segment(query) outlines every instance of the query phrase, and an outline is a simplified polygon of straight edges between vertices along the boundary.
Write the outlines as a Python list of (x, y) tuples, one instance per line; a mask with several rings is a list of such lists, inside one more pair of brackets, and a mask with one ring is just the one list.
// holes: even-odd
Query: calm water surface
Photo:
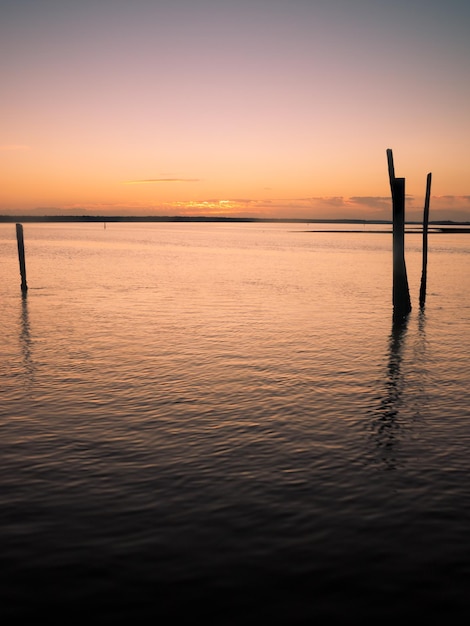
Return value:
[(14, 225), (0, 225), (0, 370), (2, 383), (0, 391), (0, 613), (9, 618), (68, 615), (97, 618), (104, 623), (200, 617), (213, 624), (312, 623), (318, 618), (391, 620), (413, 615), (458, 621), (469, 616), (470, 544), (470, 451), (470, 235), (430, 235), (427, 309), (418, 311), (422, 236), (407, 235), (407, 267), (414, 308), (406, 325), (393, 329), (391, 315), (391, 236), (387, 234), (307, 232), (313, 227), (287, 224), (181, 224), (25, 224), (28, 296), (21, 298)]

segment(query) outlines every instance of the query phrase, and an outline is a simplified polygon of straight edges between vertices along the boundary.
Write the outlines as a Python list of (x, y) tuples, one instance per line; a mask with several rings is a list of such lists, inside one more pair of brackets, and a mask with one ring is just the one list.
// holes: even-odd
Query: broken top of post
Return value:
[(411, 303), (408, 284), (404, 251), (405, 215), (405, 178), (395, 178), (395, 173), (392, 150), (387, 148), (387, 157), (393, 208), (393, 317), (395, 322), (404, 320), (411, 310)]
[(394, 167), (393, 154), (391, 149), (387, 149), (387, 156), (388, 166), (389, 176), (392, 193), (393, 193), (393, 188), (392, 184), (395, 179), (395, 171)]

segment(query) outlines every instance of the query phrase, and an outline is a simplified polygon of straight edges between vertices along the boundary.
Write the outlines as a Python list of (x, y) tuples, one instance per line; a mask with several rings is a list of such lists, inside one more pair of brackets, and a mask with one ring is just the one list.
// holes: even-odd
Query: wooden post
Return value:
[(411, 303), (406, 269), (405, 256), (404, 236), (405, 232), (405, 178), (396, 178), (395, 175), (392, 150), (388, 149), (387, 154), (393, 209), (393, 317), (394, 321), (400, 321), (404, 320), (411, 310)]
[(23, 294), (26, 294), (28, 288), (27, 285), (26, 276), (25, 253), (24, 247), (23, 228), (22, 224), (16, 223), (16, 230), (18, 250), (19, 261), (21, 278), (21, 289)]
[(422, 267), (422, 271), (419, 300), (420, 304), (420, 308), (424, 308), (426, 296), (427, 270), (428, 239), (429, 208), (432, 176), (432, 174), (428, 172), (427, 179), (423, 221), (423, 226)]

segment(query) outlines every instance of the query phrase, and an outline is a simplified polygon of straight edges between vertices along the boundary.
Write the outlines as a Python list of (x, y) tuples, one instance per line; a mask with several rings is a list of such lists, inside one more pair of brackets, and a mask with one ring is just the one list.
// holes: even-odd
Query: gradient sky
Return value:
[(421, 218), (427, 172), (433, 172), (431, 219), (470, 219), (470, 2), (463, 0), (0, 0), (0, 213), (186, 215), (194, 214), (281, 217), (391, 219), (386, 149), (393, 148), (397, 176), (406, 176), (407, 219)]

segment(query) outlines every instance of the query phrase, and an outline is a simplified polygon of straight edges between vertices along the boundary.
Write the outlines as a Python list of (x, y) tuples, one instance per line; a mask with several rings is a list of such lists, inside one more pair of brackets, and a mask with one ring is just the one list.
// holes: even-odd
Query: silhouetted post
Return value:
[(405, 260), (405, 248), (404, 244), (405, 224), (405, 178), (396, 178), (395, 175), (392, 150), (388, 149), (387, 154), (393, 209), (393, 317), (396, 322), (402, 320), (407, 316), (411, 310), (411, 306)]
[(428, 237), (429, 210), (432, 174), (428, 172), (427, 179), (426, 191), (423, 220), (423, 246), (422, 251), (423, 255), (422, 260), (422, 272), (420, 290), (420, 296), (419, 300), (421, 309), (425, 304), (426, 294), (427, 272)]
[(24, 295), (28, 289), (27, 285), (26, 276), (25, 255), (24, 244), (23, 232), (23, 228), (22, 224), (16, 223), (16, 230), (18, 250), (19, 261), (21, 278), (21, 289)]

